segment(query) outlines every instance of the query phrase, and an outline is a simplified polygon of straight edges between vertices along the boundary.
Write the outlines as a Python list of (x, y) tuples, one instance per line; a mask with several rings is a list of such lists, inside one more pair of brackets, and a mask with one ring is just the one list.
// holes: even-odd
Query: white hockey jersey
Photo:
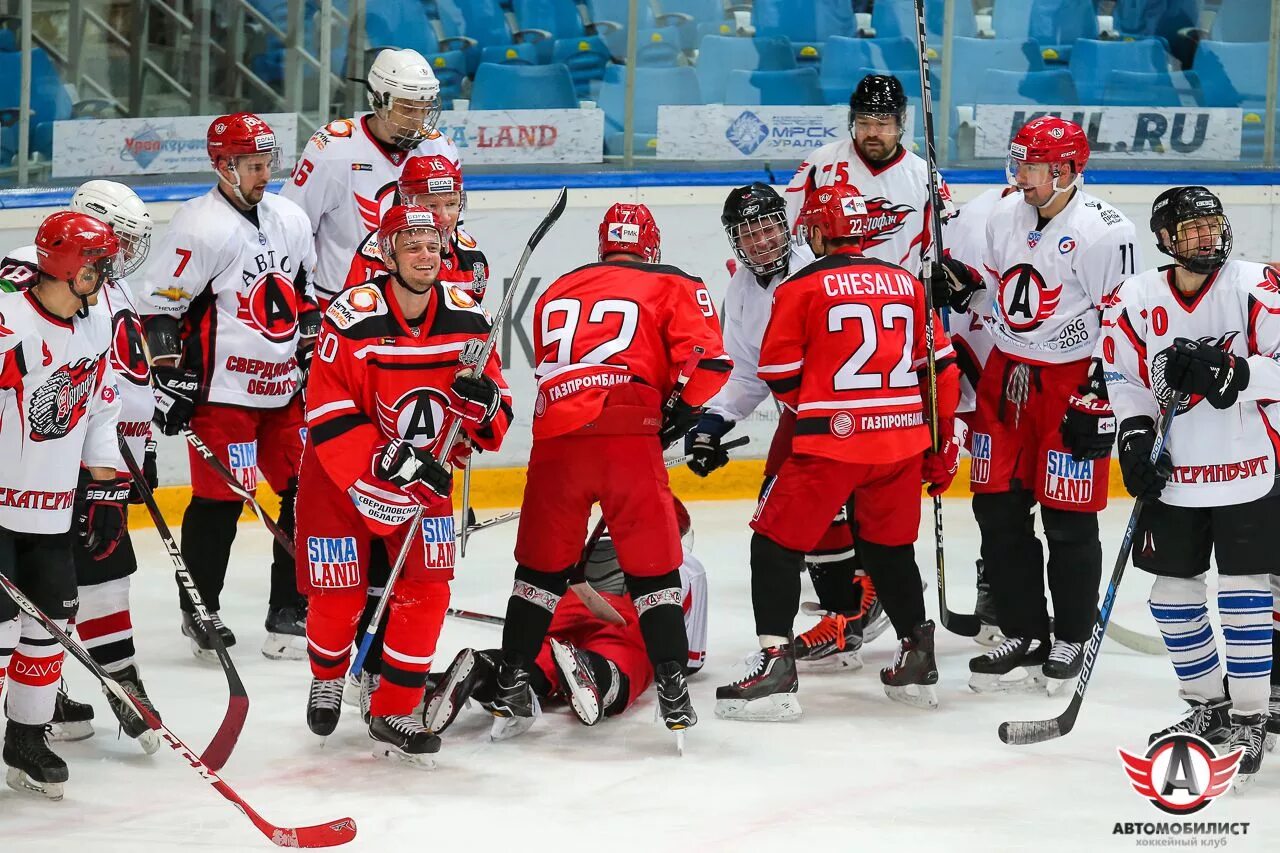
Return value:
[[(982, 270), (986, 251), (987, 225), (991, 214), (1006, 188), (989, 189), (961, 206), (954, 215), (944, 223), (943, 237), (946, 254), (977, 271)], [(994, 343), (987, 324), (991, 319), (971, 310), (963, 313), (953, 312), (949, 314), (949, 335), (957, 353), (957, 359), (961, 374), (961, 396), (957, 411), (961, 413), (973, 412), (976, 407), (976, 382)]]
[(1262, 264), (1230, 260), (1190, 299), (1175, 290), (1172, 265), (1132, 276), (1107, 297), (1102, 352), (1111, 403), (1119, 422), (1139, 414), (1158, 420), (1160, 410), (1173, 399), (1164, 377), (1165, 351), (1180, 337), (1204, 341), (1249, 361), (1250, 381), (1233, 407), (1220, 411), (1196, 395), (1177, 414), (1166, 445), (1173, 463), (1173, 474), (1161, 496), (1161, 501), (1176, 506), (1223, 506), (1248, 502), (1266, 495), (1275, 484), (1280, 448), (1280, 350), (1280, 273)]
[[(99, 293), (97, 302), (88, 309), (90, 313), (101, 312), (109, 318), (112, 330), (111, 345), (108, 351), (110, 365), (116, 376), (120, 400), (118, 431), (125, 439), (135, 459), (141, 464), (144, 457), (146, 440), (150, 437), (155, 404), (148, 361), (144, 345), (144, 335), (129, 283), (123, 279), (108, 279)], [(14, 250), (0, 262), (0, 279), (15, 277), (34, 283), (38, 274), (37, 257), (34, 245), (29, 245)]]
[(771, 313), (774, 291), (792, 273), (802, 269), (815, 259), (807, 246), (792, 244), (787, 268), (771, 278), (766, 288), (760, 285), (754, 273), (744, 264), (739, 264), (729, 283), (723, 310), (722, 323), (725, 353), (734, 361), (729, 380), (706, 405), (707, 412), (721, 416), (727, 421), (736, 422), (748, 417), (770, 394), (767, 384), (757, 374), (761, 344)]
[[(871, 237), (863, 241), (863, 252), (866, 256), (898, 265), (917, 275), (921, 271), (923, 253), (932, 246), (932, 204), (929, 197), (927, 164), (923, 159), (902, 147), (887, 164), (872, 165), (858, 152), (850, 138), (822, 146), (808, 155), (793, 177), (785, 193), (788, 223), (793, 229), (804, 200), (814, 188), (835, 184), (852, 184), (860, 190), (866, 201), (870, 217), (868, 228)], [(947, 185), (938, 174), (939, 193), (946, 208), (942, 213), (944, 220), (955, 212)]]
[(406, 160), (414, 156), (441, 155), (458, 164), (460, 158), (456, 145), (448, 138), (435, 131), (410, 152), (381, 144), (368, 129), (369, 114), (359, 118), (336, 120), (317, 130), (310, 138), (281, 194), (301, 207), (310, 221), (316, 247), (317, 262), (314, 274), (317, 297), (325, 304), (343, 289), (352, 258), (367, 235), (377, 229), (382, 213), (392, 204), (397, 182)]
[(980, 273), (985, 277), (986, 291), (975, 296), (970, 310), (991, 317), (990, 327), (996, 348), (1017, 359), (1035, 363), (1062, 364), (1093, 357), (1099, 338), (1101, 307), (1104, 296), (1140, 266), (1134, 226), (1124, 215), (1106, 203), (1078, 189), (1063, 210), (1046, 223), (1040, 223), (1038, 211), (1024, 201), (1021, 193), (1014, 193), (996, 202), (987, 224), (987, 251)]
[(122, 469), (117, 441), (119, 394), (107, 356), (111, 340), (110, 314), (96, 310), (68, 321), (45, 312), (28, 289), (0, 294), (0, 456), (0, 526), (6, 530), (46, 534), (68, 532), (81, 465)]
[(299, 313), (315, 304), (308, 274), (316, 262), (309, 220), (296, 204), (269, 192), (247, 215), (233, 206), (216, 186), (206, 193), (182, 204), (153, 252), (150, 272), (137, 304), (142, 315), (166, 314), (183, 320), (183, 364), (201, 374), (201, 401), (266, 409), (284, 406), (297, 390), (300, 376), (296, 358)]

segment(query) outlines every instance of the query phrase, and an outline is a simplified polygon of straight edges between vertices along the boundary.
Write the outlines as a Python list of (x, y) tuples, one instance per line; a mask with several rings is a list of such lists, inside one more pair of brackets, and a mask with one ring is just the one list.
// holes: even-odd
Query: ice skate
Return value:
[(8, 767), (6, 781), (9, 786), (19, 792), (36, 793), (55, 801), (62, 800), (64, 793), (63, 786), (69, 777), (67, 764), (47, 746), (48, 725), (27, 725), (8, 720), (4, 736), (3, 761)]
[[(135, 739), (146, 754), (154, 754), (159, 748), (161, 744), (160, 736), (150, 728), (132, 705), (127, 705), (109, 690), (104, 690), (108, 703), (126, 735)], [(111, 674), (124, 691), (136, 700), (159, 720), (160, 716), (149, 698), (141, 681), (136, 665), (132, 665)]]
[(1049, 653), (1047, 661), (1042, 665), (1042, 673), (1045, 678), (1048, 695), (1055, 695), (1066, 684), (1077, 678), (1081, 670), (1084, 658), (1083, 651), (1084, 643), (1055, 640)]
[(262, 647), (262, 654), (270, 660), (304, 660), (308, 657), (306, 634), (306, 612), (304, 607), (295, 606), (269, 608), (265, 623), (267, 634)]
[[(552, 637), (550, 643), (553, 663), (560, 677), (561, 687), (568, 699), (572, 711), (584, 725), (593, 726), (602, 718), (602, 704), (600, 691), (589, 663), (575, 647)], [(659, 693), (661, 703), (661, 687)]]
[(931, 710), (938, 708), (936, 688), (938, 674), (934, 650), (934, 622), (926, 621), (916, 625), (912, 630), (912, 637), (900, 639), (898, 651), (893, 666), (882, 669), (880, 675), (886, 694), (890, 699), (916, 707)]
[(1173, 724), (1149, 735), (1148, 745), (1167, 735), (1184, 732), (1200, 737), (1216, 747), (1220, 747), (1230, 739), (1232, 733), (1230, 715), (1230, 700), (1224, 697), (1211, 700), (1183, 696), (1190, 706), (1190, 711)]
[(969, 686), (975, 693), (1010, 693), (1043, 691), (1046, 683), (1043, 667), (1048, 658), (1048, 646), (1040, 640), (1010, 637), (997, 647), (982, 655), (972, 658), (969, 663), (971, 674)]
[(684, 749), (684, 731), (697, 724), (697, 714), (693, 707), (686, 683), (682, 664), (672, 661), (667, 661), (656, 666), (654, 681), (658, 697), (658, 715), (668, 729), (676, 734), (677, 752), (682, 756)]
[(845, 670), (855, 672), (863, 667), (861, 652), (863, 644), (863, 617), (814, 609), (821, 620), (813, 627), (796, 637), (793, 646), (796, 663), (806, 671), (836, 671)]
[(798, 699), (798, 678), (793, 647), (790, 643), (766, 648), (752, 656), (749, 672), (738, 681), (717, 688), (715, 714), (720, 719), (771, 722), (797, 720), (804, 713)]
[(438, 685), (426, 697), (423, 717), (425, 727), (438, 734), (448, 728), (462, 709), (468, 705), (473, 697), (479, 702), (492, 702), (496, 669), (493, 657), (487, 652), (466, 648), (459, 651)]
[(344, 679), (320, 679), (312, 677), (308, 698), (306, 716), (307, 724), (311, 732), (325, 739), (335, 731), (340, 717)]
[(521, 665), (504, 662), (498, 669), (495, 680), (494, 698), (485, 707), (495, 718), (491, 731), (491, 739), (496, 741), (512, 738), (527, 731), (541, 712), (539, 704), (530, 682), (530, 673)]
[(996, 612), (994, 598), (989, 585), (985, 579), (985, 567), (983, 559), (978, 559), (976, 563), (977, 573), (977, 596), (975, 606), (975, 614), (979, 618), (981, 625), (978, 633), (975, 637), (975, 641), (984, 646), (991, 647), (999, 646), (1005, 639), (999, 627)]
[(52, 742), (72, 742), (86, 739), (94, 735), (93, 723), (94, 711), (91, 705), (73, 700), (68, 695), (64, 683), (58, 690), (48, 740)]
[(1265, 747), (1268, 751), (1273, 750), (1280, 737), (1280, 685), (1272, 684), (1270, 690), (1270, 697), (1268, 707), (1268, 717), (1266, 727)]
[(426, 769), (434, 768), (434, 762), (429, 756), (439, 751), (441, 744), (440, 738), (424, 726), (418, 717), (411, 715), (374, 716), (369, 723), (369, 735), (375, 742), (373, 753), (375, 757), (395, 759), (414, 766)]
[[(182, 633), (190, 639), (192, 653), (197, 659), (211, 663), (217, 663), (217, 654), (212, 640), (206, 632), (203, 624), (194, 614), (182, 611)], [(209, 616), (225, 648), (230, 648), (236, 644), (236, 637), (225, 625), (217, 612), (210, 611)]]
[(1233, 711), (1230, 715), (1231, 727), (1231, 734), (1229, 739), (1221, 749), (1221, 754), (1228, 754), (1238, 749), (1243, 751), (1237, 773), (1232, 783), (1233, 791), (1242, 792), (1247, 789), (1260, 769), (1265, 752), (1264, 745), (1267, 716), (1263, 713), (1243, 714)]

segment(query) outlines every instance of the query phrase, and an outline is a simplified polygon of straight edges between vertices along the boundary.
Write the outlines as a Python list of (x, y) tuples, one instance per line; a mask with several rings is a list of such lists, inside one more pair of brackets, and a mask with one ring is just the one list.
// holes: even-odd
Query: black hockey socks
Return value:
[(864, 568), (871, 580), (899, 639), (912, 637), (915, 626), (926, 621), (921, 577), (916, 563), (913, 545), (888, 546), (870, 542), (859, 538), (857, 544)]
[(807, 561), (806, 565), (820, 606), (825, 611), (850, 615), (858, 612), (862, 605), (862, 587), (854, 583), (856, 570), (861, 567), (861, 556), (846, 558), (828, 562), (817, 562)]
[(1102, 569), (1102, 554), (1097, 513), (1077, 512), (1041, 507), (1041, 518), (1049, 550), (1047, 571), (1049, 587), (1053, 603), (1055, 639), (1083, 644), (1089, 640), (1097, 614), (1098, 592)]
[(973, 495), (972, 508), (981, 532), (981, 554), (984, 564), (984, 576), (990, 587), (999, 620), (999, 626), (1004, 636), (1038, 639), (1048, 644), (1049, 624), (1043, 589), (1044, 558), (1042, 546), (1036, 536), (1031, 511), (1035, 501), (1030, 491), (1020, 490), (1011, 492)]
[(804, 566), (804, 556), (801, 552), (786, 548), (759, 533), (753, 533), (751, 541), (751, 593), (757, 635), (788, 638), (792, 631), (794, 618), (799, 608), (801, 587), (801, 572)]
[(569, 568), (552, 573), (538, 571), (519, 564), (515, 572), (513, 590), (508, 602), (503, 633), (503, 654), (505, 661), (530, 669), (540, 650), (556, 608), (568, 588)]
[[(273, 544), (269, 604), (271, 608), (296, 607), (303, 597), (298, 593), (294, 558), (288, 554), (282, 545), (273, 539)], [(292, 541), (295, 530), (295, 508), (297, 489), (296, 479), (291, 479), (287, 487), (280, 493), (281, 507), (278, 522), (279, 527)]]
[[(220, 594), (224, 584), (232, 545), (236, 535), (238, 520), (243, 508), (243, 501), (224, 501), (193, 497), (184, 515), (182, 526), (181, 549), (184, 560), (207, 608), (211, 611), (220, 611)], [(193, 607), (181, 590), (179, 596), (181, 609), (193, 613)]]
[(682, 602), (682, 585), (678, 568), (659, 575), (644, 577), (626, 573), (626, 584), (639, 616), (639, 623), (650, 661), (655, 665), (672, 661), (684, 667), (688, 660), (688, 637), (685, 629)]

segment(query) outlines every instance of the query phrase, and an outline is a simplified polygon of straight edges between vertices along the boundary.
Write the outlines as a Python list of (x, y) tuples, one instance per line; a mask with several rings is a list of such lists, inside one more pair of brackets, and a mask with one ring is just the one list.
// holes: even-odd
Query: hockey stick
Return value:
[(463, 476), (461, 500), (462, 504), (461, 513), (461, 529), (458, 535), (459, 556), (465, 557), (467, 544), (476, 519), (470, 505), (471, 466), (469, 462), (463, 472)]
[(63, 631), (19, 590), (10, 579), (0, 573), (0, 585), (21, 610), (41, 624), (53, 637), (100, 681), (104, 690), (135, 710), (151, 730), (180, 755), (181, 759), (243, 813), (261, 833), (278, 846), (310, 848), (331, 847), (347, 843), (357, 835), (356, 822), (350, 817), (311, 826), (295, 827), (280, 827), (266, 821), (224, 781), (150, 711), (125, 690), (96, 662), (82, 646)]
[(1107, 625), (1107, 635), (1126, 648), (1143, 654), (1155, 656), (1162, 656), (1168, 654), (1163, 638), (1150, 636), (1139, 632), (1128, 629), (1117, 623), (1112, 622)]
[[(1044, 742), (1068, 734), (1074, 727), (1110, 618), (1119, 586), (1129, 559), (1137, 523), (1144, 505), (1142, 499), (1136, 499), (1124, 532), (1120, 549), (1102, 604), (1089, 641), (1084, 650), (1083, 662), (1074, 693), (1066, 710), (1054, 719), (1034, 721), (1007, 721), (1000, 724), (998, 734), (1002, 742), (1015, 745)], [(1153, 464), (1158, 460), (1165, 444), (1174, 417), (1186, 398), (1180, 393), (1162, 416), (1151, 456)]]
[[(534, 250), (563, 213), (567, 203), (567, 188), (561, 188), (551, 208), (532, 233), (514, 271), (510, 284), (505, 290), (502, 302), (493, 317), (490, 332), (485, 340), (470, 339), (464, 347), (460, 360), (477, 371), (483, 372), (522, 279), (525, 267)], [(423, 510), (419, 505), (409, 519), (404, 540), (384, 587), (384, 593), (378, 604), (361, 641), (350, 672), (358, 677), (390, 600), (394, 583), (402, 571), (417, 533)], [(439, 446), (439, 461), (446, 461), (461, 431), (462, 419), (454, 415), (450, 422), (443, 441)]]
[(255, 495), (238, 481), (235, 476), (207, 445), (203, 440), (190, 429), (185, 429), (183, 434), (188, 443), (224, 482), (231, 491), (245, 501), (291, 558), (294, 556), (294, 547), (292, 539), (265, 511), (258, 502)]
[(224, 718), (199, 759), (214, 772), (223, 768), (234, 749), (247, 717), (250, 705), (246, 689), (214, 624), (178, 547), (156, 503), (152, 492), (139, 465), (129, 449), (124, 438), (120, 436), (119, 445), (124, 462), (134, 477), (134, 486), (142, 497), (174, 567), (176, 580), (192, 605), (196, 615), (210, 640), (226, 679), (230, 696)]
[[(937, 162), (932, 119), (930, 74), (927, 53), (924, 0), (915, 0), (917, 40), (922, 96), (922, 113), (924, 122), (929, 195), (931, 212), (929, 224), (932, 232), (932, 253), (923, 255), (922, 273), (927, 315), (926, 330), (928, 398), (932, 449), (936, 453), (940, 447), (937, 387), (937, 369), (935, 351), (936, 314), (931, 285), (932, 269), (942, 250), (942, 231), (936, 168)], [(935, 553), (940, 620), (946, 629), (961, 636), (976, 637), (981, 628), (981, 621), (976, 614), (961, 614), (948, 609), (945, 585), (945, 558), (942, 498), (938, 495), (932, 498), (934, 519)]]

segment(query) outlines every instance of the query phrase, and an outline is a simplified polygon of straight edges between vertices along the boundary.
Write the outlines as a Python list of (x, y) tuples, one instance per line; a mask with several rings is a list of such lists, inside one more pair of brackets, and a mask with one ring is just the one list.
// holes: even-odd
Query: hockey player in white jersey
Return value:
[[(192, 431), (250, 491), (256, 488), (259, 470), (282, 500), (278, 525), (292, 536), (297, 478), (303, 444), (302, 384), (320, 321), (309, 278), (315, 259), (310, 222), (296, 203), (265, 191), (281, 150), (269, 126), (254, 114), (240, 113), (215, 119), (208, 130), (208, 154), (219, 181), (210, 191), (180, 205), (160, 243), (138, 302), (152, 358), (157, 400), (156, 423), (167, 436)], [(235, 635), (219, 620), (220, 599), (243, 502), (192, 447), (189, 455), (193, 498), (183, 517), (182, 554), (226, 647), (235, 644)], [(305, 601), (297, 591), (293, 556), (275, 543), (263, 654), (272, 659), (305, 657)], [(211, 658), (212, 644), (185, 595), (179, 594), (183, 630), (198, 657)]]
[[(1236, 785), (1257, 773), (1262, 760), (1272, 664), (1270, 575), (1280, 546), (1280, 495), (1275, 474), (1280, 457), (1280, 362), (1280, 274), (1261, 264), (1229, 259), (1233, 235), (1219, 199), (1202, 186), (1167, 189), (1154, 201), (1150, 224), (1160, 250), (1176, 262), (1129, 278), (1108, 297), (1102, 352), (1119, 427), (1118, 449), (1126, 490), (1145, 503), (1134, 534), (1133, 564), (1155, 575), (1148, 605), (1162, 633), (1190, 713), (1172, 725), (1151, 735), (1151, 741), (1171, 732), (1191, 732), (1229, 750), (1243, 749)], [(1218, 571), (1217, 602), (1226, 647), (1226, 695), (1218, 650), (1208, 615), (1206, 580), (1212, 550)], [(1179, 408), (1158, 462), (1151, 462), (1160, 412), (1176, 402)]]
[[(22, 290), (0, 293), (0, 446), (4, 461), (0, 468), (0, 570), (62, 629), (75, 611), (77, 595), (72, 536), (96, 559), (108, 558), (124, 534), (130, 483), (122, 468), (116, 437), (120, 398), (107, 353), (112, 341), (109, 315), (90, 310), (105, 280), (122, 269), (120, 243), (109, 226), (90, 216), (65, 210), (48, 216), (36, 232), (38, 279)], [(67, 764), (47, 747), (46, 730), (52, 719), (63, 658), (62, 648), (40, 623), (23, 614), (12, 599), (0, 593), (0, 687), (9, 675), (3, 755), (9, 786), (60, 800), (68, 777)], [(82, 464), (91, 477), (79, 502), (75, 498)]]
[(381, 50), (371, 67), (367, 78), (368, 100), (373, 114), (330, 122), (312, 135), (280, 195), (298, 204), (309, 218), (316, 245), (317, 264), (314, 276), (317, 297), (322, 308), (344, 288), (353, 256), (369, 234), (376, 232), (382, 215), (393, 203), (397, 179), (410, 156), (442, 155), (457, 165), (460, 156), (454, 143), (435, 129), (441, 109), (440, 86), (427, 61), (415, 50)]
[[(858, 187), (866, 201), (869, 217), (863, 255), (901, 266), (919, 275), (923, 257), (932, 247), (931, 219), (933, 210), (926, 162), (901, 144), (905, 132), (908, 102), (900, 82), (895, 76), (874, 74), (863, 78), (850, 97), (849, 139), (829, 143), (810, 153), (792, 178), (786, 190), (788, 223), (794, 228), (801, 207), (812, 189), (833, 184), (850, 184)], [(946, 182), (936, 176), (944, 220), (954, 211)]]
[[(998, 201), (989, 217), (983, 267), (976, 271), (957, 264), (944, 265), (953, 282), (951, 306), (989, 315), (994, 345), (983, 372), (971, 425), (973, 509), (982, 535), (981, 553), (1005, 643), (970, 661), (974, 691), (1003, 691), (1057, 687), (1078, 674), (1095, 617), (1102, 558), (1097, 513), (1106, 506), (1110, 452), (1116, 428), (1100, 363), (1093, 356), (1099, 337), (1103, 296), (1136, 269), (1136, 238), (1132, 223), (1111, 206), (1084, 192), (1081, 177), (1090, 153), (1083, 129), (1069, 121), (1046, 115), (1021, 128), (1010, 144), (1009, 181), (1020, 191)], [(1033, 508), (1038, 502), (1048, 547), (1047, 575), (1054, 606), (1056, 640), (1049, 646), (1050, 622), (1044, 599), (1044, 555), (1034, 531)]]
[[(123, 275), (105, 280), (88, 312), (106, 315), (112, 331), (108, 359), (116, 377), (120, 403), (118, 431), (141, 466), (153, 489), (156, 484), (155, 442), (150, 439), (154, 401), (142, 331), (127, 276), (142, 267), (149, 249), (152, 224), (144, 202), (128, 187), (112, 181), (91, 180), (75, 190), (69, 208), (110, 224), (122, 247)], [(94, 559), (84, 547), (73, 547), (79, 599), (75, 622), (81, 641), (94, 660), (154, 712), (136, 667), (130, 603), (130, 578), (138, 569), (131, 536), (126, 528), (118, 547), (103, 559)], [(93, 706), (70, 699), (64, 689), (58, 691), (50, 740), (77, 740), (93, 736)], [(35, 245), (14, 249), (0, 264), (0, 289), (17, 284), (20, 289), (38, 280), (38, 259)], [(108, 693), (107, 701), (128, 736), (142, 739), (143, 747), (153, 752), (159, 742), (138, 716)], [(83, 499), (89, 480), (87, 470), (82, 468), (78, 502)]]

